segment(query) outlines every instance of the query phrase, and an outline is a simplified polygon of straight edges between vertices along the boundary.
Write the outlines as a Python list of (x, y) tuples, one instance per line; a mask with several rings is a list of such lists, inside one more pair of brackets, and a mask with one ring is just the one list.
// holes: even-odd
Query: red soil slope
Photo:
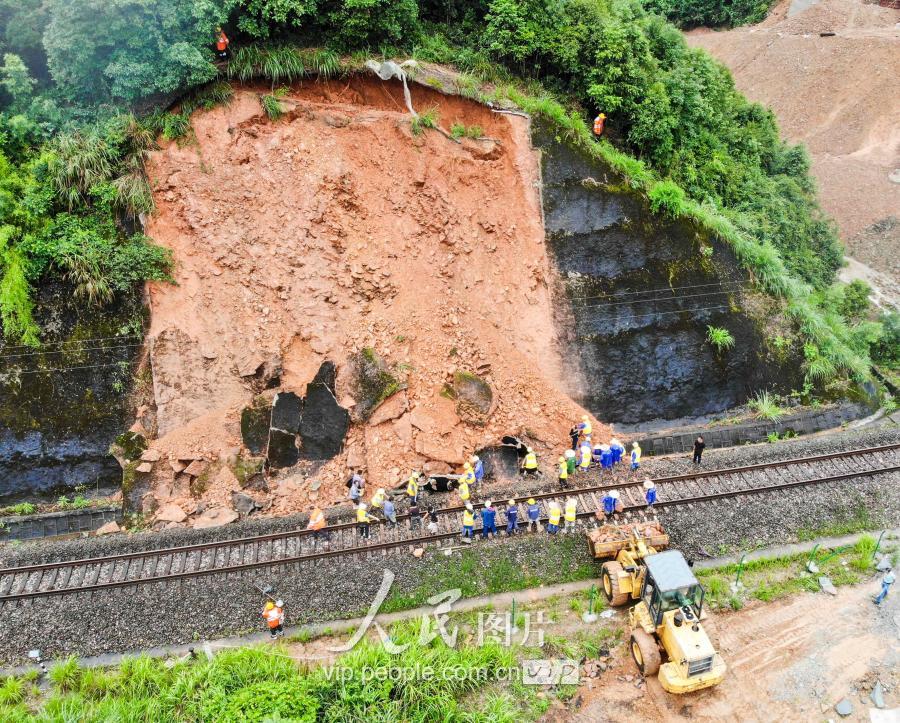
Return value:
[[(151, 358), (159, 437), (152, 445), (163, 453), (153, 470), (158, 503), (177, 502), (192, 510), (183, 482), (165, 462), (167, 458), (229, 459), (240, 448), (239, 413), (255, 394), (241, 371), (271, 357), (283, 360), (282, 388), (302, 394), (323, 359), (338, 363), (338, 400), (347, 407), (354, 403), (347, 359), (366, 345), (403, 369), (409, 386), (406, 398), (394, 400), (394, 419), (352, 428), (347, 452), (318, 470), (283, 474), (275, 491), (262, 501), (273, 514), (293, 510), (308, 498), (311, 478), (323, 481), (320, 500), (342, 499), (348, 453), (377, 485), (387, 485), (425, 462), (457, 464), (477, 447), (497, 442), (503, 434), (525, 433), (542, 442), (544, 457), (564, 445), (569, 425), (584, 412), (562, 393), (560, 349), (556, 347), (551, 301), (554, 275), (545, 251), (537, 153), (530, 147), (527, 120), (416, 86), (412, 98), (419, 111), (436, 105), (444, 129), (456, 122), (480, 126), (488, 140), (455, 142), (436, 130), (413, 136), (398, 84), (357, 78), (295, 88), (283, 100), (285, 117), (272, 123), (261, 112), (257, 89), (240, 89), (230, 105), (194, 115), (195, 142), (166, 144), (148, 163), (158, 208), (148, 226), (149, 235), (175, 252), (177, 284), (151, 284)], [(438, 395), (449, 374), (459, 369), (472, 371), (487, 364), (497, 406), (484, 428), (458, 419), (452, 402)], [(200, 499), (207, 506), (225, 505), (238, 484), (226, 465), (220, 465)]]

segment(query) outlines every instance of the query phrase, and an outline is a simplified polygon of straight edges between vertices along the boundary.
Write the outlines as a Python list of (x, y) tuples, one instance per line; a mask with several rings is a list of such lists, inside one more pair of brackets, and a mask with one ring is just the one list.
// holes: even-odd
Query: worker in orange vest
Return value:
[(599, 137), (603, 134), (606, 117), (604, 113), (600, 113), (594, 120), (593, 129), (594, 134)]
[(325, 517), (321, 509), (314, 504), (311, 509), (307, 529), (312, 531), (314, 541), (323, 536), (327, 545), (329, 541), (329, 533), (325, 531), (326, 523)]
[(228, 52), (228, 48), (230, 41), (229, 39), (221, 27), (217, 27), (216, 31), (218, 35), (216, 46), (219, 58), (223, 60), (227, 58)]
[(284, 612), (283, 608), (284, 604), (280, 599), (273, 603), (270, 599), (266, 604), (261, 614), (265, 620), (270, 632), (271, 638), (274, 639), (279, 635), (283, 635)]

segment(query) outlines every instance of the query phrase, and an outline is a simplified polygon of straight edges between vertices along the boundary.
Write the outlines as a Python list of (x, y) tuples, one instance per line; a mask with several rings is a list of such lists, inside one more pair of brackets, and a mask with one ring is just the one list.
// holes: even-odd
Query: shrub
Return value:
[(686, 196), (683, 189), (675, 183), (669, 180), (665, 180), (653, 185), (648, 192), (652, 212), (676, 218), (685, 215), (686, 208), (685, 203)]
[(275, 121), (281, 118), (284, 112), (281, 106), (279, 99), (273, 95), (265, 95), (260, 97), (261, 104), (264, 111), (270, 120)]
[(414, 136), (422, 135), (426, 129), (433, 129), (437, 127), (438, 121), (438, 112), (436, 106), (430, 109), (413, 117), (411, 121), (411, 130)]
[(189, 113), (169, 113), (164, 116), (162, 134), (166, 140), (174, 140), (182, 138), (186, 136), (190, 127), (190, 120)]
[(79, 661), (77, 657), (73, 655), (66, 658), (52, 665), (49, 671), (48, 676), (50, 680), (58, 690), (64, 692), (77, 690), (81, 675), (81, 671)]
[(735, 339), (727, 329), (708, 325), (707, 328), (707, 341), (720, 353), (735, 346)]
[(754, 398), (749, 401), (750, 408), (754, 410), (759, 417), (772, 421), (776, 421), (784, 415), (784, 410), (779, 407), (774, 396), (767, 391), (757, 392)]

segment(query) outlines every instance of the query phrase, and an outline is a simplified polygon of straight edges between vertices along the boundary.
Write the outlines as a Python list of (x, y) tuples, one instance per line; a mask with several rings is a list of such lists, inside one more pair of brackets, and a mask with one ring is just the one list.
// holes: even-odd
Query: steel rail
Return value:
[[(174, 573), (146, 578), (135, 578), (89, 585), (18, 593), (0, 596), (0, 603), (37, 598), (107, 590), (155, 582), (167, 582), (219, 574), (239, 573), (248, 570), (284, 566), (344, 555), (362, 554), (417, 544), (424, 544), (459, 537), (459, 530), (422, 536), (382, 542), (363, 546), (320, 551), (272, 560), (209, 568), (195, 571)], [(781, 490), (900, 471), (900, 464), (887, 467), (856, 471), (804, 480), (795, 480), (756, 487), (712, 493), (658, 502), (654, 505), (655, 509)], [(587, 489), (583, 491), (569, 490), (543, 495), (547, 497), (569, 496), (597, 490)], [(646, 503), (624, 505), (622, 512), (634, 512), (648, 509)], [(576, 514), (579, 519), (593, 517), (597, 514), (590, 509)], [(623, 486), (633, 486), (639, 483), (632, 482)], [(480, 527), (473, 530), (480, 533)]]

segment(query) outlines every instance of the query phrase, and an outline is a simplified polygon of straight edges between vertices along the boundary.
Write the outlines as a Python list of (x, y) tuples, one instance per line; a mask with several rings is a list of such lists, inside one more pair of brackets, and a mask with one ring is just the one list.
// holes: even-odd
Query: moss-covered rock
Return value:
[(459, 370), (454, 373), (453, 381), (445, 386), (443, 393), (456, 401), (456, 410), (459, 417), (464, 421), (480, 425), (485, 423), (493, 410), (493, 392), (488, 382), (479, 376), (469, 372)]
[(252, 455), (265, 455), (269, 437), (269, 432), (272, 409), (272, 405), (269, 399), (261, 395), (254, 398), (251, 404), (243, 409), (241, 415), (241, 433), (243, 443)]
[(359, 422), (368, 420), (379, 405), (398, 391), (406, 388), (406, 384), (391, 370), (386, 362), (371, 348), (363, 348), (352, 359), (354, 375), (354, 394), (356, 402), (354, 409), (354, 420)]

